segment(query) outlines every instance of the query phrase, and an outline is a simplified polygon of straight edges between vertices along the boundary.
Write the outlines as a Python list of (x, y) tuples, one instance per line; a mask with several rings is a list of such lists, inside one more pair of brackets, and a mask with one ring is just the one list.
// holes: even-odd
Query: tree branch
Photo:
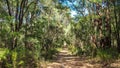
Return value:
[(20, 9), (19, 18), (19, 23), (18, 30), (19, 30), (23, 22), (23, 20), (24, 14), (23, 14), (25, 7), (25, 3), (28, 1), (26, 0), (22, 0), (20, 5)]
[(11, 17), (12, 15), (10, 5), (9, 1), (7, 0), (6, 1), (8, 9), (8, 12)]

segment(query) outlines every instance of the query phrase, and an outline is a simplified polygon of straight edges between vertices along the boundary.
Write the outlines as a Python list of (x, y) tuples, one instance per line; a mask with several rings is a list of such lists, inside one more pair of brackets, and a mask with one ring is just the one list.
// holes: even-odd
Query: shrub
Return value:
[(118, 53), (116, 48), (112, 48), (106, 49), (99, 48), (98, 50), (97, 48), (97, 53), (96, 57), (100, 58), (103, 62), (104, 61), (108, 62), (114, 59), (117, 59), (119, 55), (119, 53)]

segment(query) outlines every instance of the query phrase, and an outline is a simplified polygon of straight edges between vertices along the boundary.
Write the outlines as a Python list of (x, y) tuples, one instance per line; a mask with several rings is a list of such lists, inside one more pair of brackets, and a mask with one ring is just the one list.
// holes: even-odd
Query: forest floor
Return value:
[(61, 50), (58, 54), (56, 59), (54, 58), (55, 59), (51, 62), (42, 63), (41, 66), (42, 64), (42, 68), (120, 68), (120, 60), (115, 60), (114, 62), (110, 63), (106, 63), (97, 61), (97, 59), (93, 58), (95, 59), (90, 59), (85, 57), (81, 57), (73, 55), (70, 54), (67, 48), (63, 48), (63, 50)]

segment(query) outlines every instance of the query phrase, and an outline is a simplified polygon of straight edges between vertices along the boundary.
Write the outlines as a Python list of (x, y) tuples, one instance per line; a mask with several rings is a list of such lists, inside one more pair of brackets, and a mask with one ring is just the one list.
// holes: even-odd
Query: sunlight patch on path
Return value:
[(98, 60), (94, 58), (95, 59), (89, 59), (86, 57), (81, 57), (73, 55), (70, 54), (67, 48), (63, 48), (63, 50), (62, 50), (58, 53), (57, 58), (53, 60), (53, 62), (46, 63), (46, 66), (41, 68), (120, 68), (120, 60), (114, 62), (109, 64), (105, 64), (105, 63), (98, 62)]
[(93, 65), (83, 62), (81, 61), (84, 59), (80, 59), (78, 56), (72, 55), (70, 54), (67, 48), (63, 48), (65, 49), (61, 50), (57, 56), (57, 58), (54, 62), (47, 64), (47, 68), (93, 68)]

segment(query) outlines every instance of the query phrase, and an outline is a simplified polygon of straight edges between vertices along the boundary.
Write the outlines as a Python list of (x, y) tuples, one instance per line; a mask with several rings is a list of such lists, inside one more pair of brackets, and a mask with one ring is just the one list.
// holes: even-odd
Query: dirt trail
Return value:
[[(86, 62), (85, 61), (84, 58), (81, 58), (81, 60), (78, 56), (72, 55), (69, 53), (67, 48), (63, 48), (63, 50), (59, 52), (59, 55), (58, 53), (57, 58), (54, 62), (47, 64), (47, 68), (93, 68), (93, 65), (89, 64)], [(84, 62), (82, 61), (83, 59), (84, 61)]]
[[(67, 48), (64, 48), (62, 51), (61, 50), (57, 56), (57, 59), (52, 62), (47, 64), (46, 67), (42, 67), (44, 68), (120, 68), (117, 66), (113, 67), (111, 67), (109, 64), (109, 66), (106, 64), (104, 64), (104, 65), (93, 61), (85, 58), (86, 57), (81, 57), (81, 58), (77, 56), (73, 55), (72, 55), (69, 53)], [(113, 64), (111, 65), (113, 66)]]

